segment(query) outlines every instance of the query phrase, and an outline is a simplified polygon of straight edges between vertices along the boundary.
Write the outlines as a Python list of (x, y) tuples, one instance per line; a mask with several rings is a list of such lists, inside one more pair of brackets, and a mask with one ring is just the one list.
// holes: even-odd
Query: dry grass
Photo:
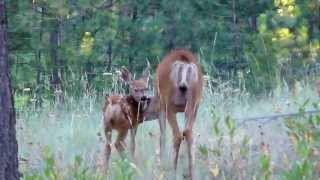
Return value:
[[(195, 167), (194, 172), (196, 179), (224, 179), (246, 179), (259, 178), (262, 170), (259, 164), (262, 152), (270, 155), (270, 170), (273, 178), (277, 178), (277, 171), (288, 168), (294, 158), (291, 142), (286, 133), (284, 124), (282, 119), (264, 124), (252, 122), (238, 126), (239, 120), (244, 118), (279, 113), (296, 112), (301, 104), (307, 99), (318, 100), (316, 89), (307, 85), (303, 85), (300, 90), (293, 94), (284, 88), (278, 88), (272, 95), (259, 99), (250, 97), (248, 93), (233, 89), (227, 84), (222, 84), (213, 91), (205, 91), (194, 129), (194, 157)], [(31, 109), (18, 109), (17, 129), (19, 146), (20, 170), (26, 174), (40, 174), (46, 166), (44, 160), (47, 156), (49, 149), (53, 154), (55, 161), (54, 167), (61, 176), (70, 177), (74, 167), (74, 157), (80, 156), (89, 173), (98, 175), (94, 178), (121, 179), (169, 179), (173, 175), (170, 158), (172, 146), (170, 129), (167, 124), (167, 155), (165, 168), (161, 169), (158, 164), (158, 156), (159, 130), (157, 121), (146, 122), (139, 127), (137, 136), (136, 161), (129, 157), (127, 161), (121, 161), (117, 152), (113, 149), (111, 157), (111, 169), (107, 175), (104, 166), (104, 145), (105, 141), (102, 126), (102, 98), (97, 98), (93, 95), (87, 95), (77, 102), (66, 96), (66, 105), (57, 104), (47, 105), (40, 111), (35, 111)], [(179, 160), (177, 175), (178, 179), (183, 179), (186, 169), (186, 148), (183, 142)], [(234, 126), (234, 133), (225, 121), (228, 116), (232, 117), (230, 121)], [(179, 114), (178, 119), (181, 128), (184, 124), (183, 116)], [(214, 118), (210, 110), (210, 106), (214, 107)], [(215, 126), (219, 128), (219, 132), (215, 131)], [(312, 108), (310, 104), (306, 109)]]

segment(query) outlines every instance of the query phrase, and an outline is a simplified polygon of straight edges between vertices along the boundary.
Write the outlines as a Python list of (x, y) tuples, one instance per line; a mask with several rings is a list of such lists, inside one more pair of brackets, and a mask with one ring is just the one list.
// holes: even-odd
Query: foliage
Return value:
[[(314, 115), (306, 115), (304, 110), (307, 105), (310, 104), (308, 100), (300, 107), (300, 114), (296, 117), (289, 118), (285, 122), (287, 129), (287, 138), (291, 141), (293, 149), (294, 155), (291, 162), (285, 159), (285, 166), (278, 165), (274, 165), (273, 155), (269, 147), (269, 143), (264, 140), (261, 141), (260, 146), (259, 165), (258, 169), (253, 170), (252, 166), (247, 167), (247, 173), (253, 172), (253, 177), (260, 177), (263, 179), (271, 179), (275, 178), (286, 179), (314, 179), (319, 176), (319, 165), (320, 131), (319, 133), (320, 118), (318, 114)], [(198, 150), (204, 164), (208, 167), (208, 171), (216, 178), (232, 178), (232, 174), (236, 176), (243, 176), (243, 166), (249, 166), (246, 163), (241, 161), (241, 159), (245, 160), (250, 157), (250, 145), (249, 140), (255, 138), (245, 135), (236, 142), (234, 138), (235, 136), (239, 136), (239, 126), (237, 129), (228, 115), (224, 119), (224, 126), (219, 122), (221, 118), (217, 116), (217, 113), (214, 107), (210, 107), (210, 112), (213, 123), (213, 131), (216, 139), (216, 143), (212, 149), (202, 143), (198, 148)], [(214, 158), (218, 161), (229, 162), (220, 164), (214, 163), (210, 163), (210, 158)], [(318, 104), (314, 102), (314, 108), (318, 109)], [(291, 152), (288, 149), (286, 153)], [(227, 132), (227, 136), (223, 135)], [(264, 134), (262, 131), (260, 134)], [(232, 149), (225, 148), (227, 147)]]
[(293, 145), (293, 147), (297, 155), (297, 159), (294, 163), (290, 169), (283, 173), (286, 179), (313, 179), (319, 176), (319, 170), (316, 168), (319, 168), (319, 159), (318, 154), (319, 156), (320, 140), (320, 131), (319, 127), (320, 123), (320, 116), (318, 115), (312, 116), (307, 117), (304, 113), (304, 106), (302, 106), (300, 110), (300, 115), (296, 118), (290, 119), (287, 121), (288, 133)]
[(272, 91), (283, 78), (292, 87), (295, 81), (303, 77), (305, 69), (313, 66), (319, 59), (319, 12), (319, 2), (315, 0), (267, 0), (259, 1), (241, 0), (223, 1), (219, 0), (209, 1), (205, 0), (188, 2), (163, 0), (159, 1), (142, 1), (131, 0), (127, 1), (83, 0), (79, 1), (47, 0), (27, 1), (19, 0), (17, 1), (8, 1), (9, 39), (10, 59), (15, 91), (20, 92), (25, 88), (31, 88), (32, 93), (37, 99), (51, 97), (57, 88), (68, 93), (74, 93), (67, 88), (71, 84), (77, 84), (82, 80), (86, 81), (85, 88), (101, 92), (106, 88), (112, 88), (105, 83), (103, 73), (115, 72), (120, 66), (125, 66), (134, 72), (141, 72), (147, 60), (155, 67), (163, 55), (171, 48), (190, 48), (199, 56), (201, 64), (205, 73), (217, 79), (231, 80), (234, 86), (242, 89), (246, 89), (253, 94), (263, 94)]
[(112, 162), (113, 164), (113, 169), (112, 171), (114, 175), (115, 179), (122, 180), (129, 180), (133, 179), (135, 172), (130, 163), (127, 159), (123, 159), (125, 160), (114, 160), (116, 161)]
[(61, 180), (65, 179), (70, 178), (77, 180), (84, 180), (89, 179), (102, 180), (103, 178), (104, 177), (97, 175), (92, 174), (94, 173), (90, 173), (89, 168), (84, 165), (82, 161), (82, 159), (79, 155), (75, 156), (73, 166), (67, 174), (63, 174), (65, 173), (58, 170), (57, 171), (57, 166), (56, 162), (55, 157), (50, 151), (49, 147), (45, 145), (44, 152), (44, 166), (43, 172), (34, 173), (30, 174), (25, 174), (23, 178), (23, 179), (28, 180), (42, 180), (46, 179), (55, 180)]

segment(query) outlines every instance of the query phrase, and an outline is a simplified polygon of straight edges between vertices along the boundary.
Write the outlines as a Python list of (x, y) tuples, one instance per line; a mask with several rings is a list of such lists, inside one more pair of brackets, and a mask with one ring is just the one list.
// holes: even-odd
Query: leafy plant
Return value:
[(57, 169), (54, 155), (50, 150), (48, 146), (45, 146), (43, 152), (43, 157), (44, 167), (43, 171), (44, 172), (40, 171), (30, 174), (25, 174), (22, 179), (29, 180), (62, 180), (72, 178), (70, 179), (81, 180), (85, 180), (89, 179), (96, 180), (101, 180), (104, 178), (103, 177), (89, 172), (89, 167), (84, 165), (83, 166), (83, 162), (81, 156), (77, 155), (75, 156), (74, 161), (72, 168), (67, 168), (68, 171), (64, 174), (63, 173), (58, 171)]
[(240, 156), (243, 158), (247, 155), (249, 150), (248, 143), (249, 143), (249, 139), (248, 135), (245, 135), (242, 140), (240, 148)]
[(75, 155), (74, 161), (73, 178), (77, 180), (85, 180), (90, 178), (89, 174), (88, 173), (88, 167), (84, 167), (82, 164), (82, 160), (80, 156), (78, 154), (76, 157)]
[(270, 179), (270, 173), (271, 175), (270, 168), (270, 156), (268, 154), (264, 153), (260, 156), (260, 164), (262, 171), (263, 174), (262, 175), (263, 179), (266, 180)]
[(286, 179), (314, 179), (319, 173), (316, 166), (319, 164), (319, 160), (315, 153), (319, 152), (320, 144), (320, 115), (310, 115), (309, 117), (303, 112), (305, 112), (304, 108), (309, 101), (307, 101), (300, 107), (300, 114), (298, 117), (289, 119), (286, 124), (288, 129), (288, 134), (289, 136), (297, 156), (297, 160), (293, 163), (291, 168), (286, 172), (283, 173)]
[(134, 178), (134, 176), (135, 172), (133, 168), (130, 164), (130, 162), (126, 159), (117, 159), (112, 162), (113, 165), (112, 170), (112, 175), (115, 179), (120, 180), (130, 180)]

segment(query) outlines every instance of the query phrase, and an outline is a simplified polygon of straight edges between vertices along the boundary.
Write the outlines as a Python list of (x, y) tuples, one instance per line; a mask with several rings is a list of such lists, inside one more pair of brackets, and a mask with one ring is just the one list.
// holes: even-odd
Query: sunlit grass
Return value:
[[(18, 109), (17, 124), (17, 130), (19, 147), (20, 169), (26, 175), (42, 173), (46, 166), (47, 151), (51, 152), (55, 160), (54, 169), (62, 177), (73, 177), (75, 159), (77, 155), (81, 160), (81, 167), (88, 168), (87, 174), (92, 174), (93, 179), (105, 178), (118, 179), (167, 179), (172, 176), (172, 164), (170, 159), (172, 146), (171, 131), (167, 123), (166, 161), (164, 169), (159, 168), (158, 159), (159, 127), (156, 121), (146, 122), (139, 126), (136, 141), (136, 162), (129, 156), (124, 162), (113, 148), (112, 152), (109, 173), (106, 173), (104, 161), (104, 148), (105, 142), (102, 123), (102, 108), (104, 97), (98, 97), (93, 93), (84, 96), (79, 100), (75, 100), (71, 97), (65, 97), (65, 104), (46, 104), (40, 111), (29, 108)], [(260, 98), (253, 98), (248, 93), (232, 88), (227, 84), (221, 84), (212, 91), (205, 89), (194, 128), (194, 157), (195, 167), (194, 172), (196, 179), (210, 179), (214, 177), (231, 179), (259, 177), (265, 171), (258, 164), (262, 161), (261, 152), (268, 151), (270, 159), (270, 166), (266, 167), (268, 172), (270, 168), (271, 175), (276, 177), (277, 169), (282, 169), (285, 165), (284, 158), (294, 159), (292, 145), (287, 135), (284, 119), (280, 119), (264, 124), (256, 122), (241, 123), (245, 118), (280, 113), (297, 112), (302, 104), (308, 99), (315, 103), (319, 100), (314, 88), (308, 84), (300, 85), (293, 93), (284, 87), (276, 89), (271, 95), (267, 95)], [(179, 180), (186, 174), (187, 163), (185, 143), (181, 148), (177, 175)], [(178, 114), (180, 128), (184, 128), (183, 114)], [(312, 104), (308, 104), (305, 109), (313, 109)], [(127, 141), (127, 146), (131, 142)]]

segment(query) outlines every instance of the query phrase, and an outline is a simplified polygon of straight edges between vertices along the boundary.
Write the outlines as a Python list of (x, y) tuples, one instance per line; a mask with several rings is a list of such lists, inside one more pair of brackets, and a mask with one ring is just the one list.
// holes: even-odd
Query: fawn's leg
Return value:
[(163, 162), (165, 146), (165, 138), (166, 122), (166, 114), (165, 109), (164, 109), (160, 111), (158, 122), (159, 122), (160, 134), (160, 164), (164, 163)]
[(106, 124), (104, 129), (105, 129), (106, 144), (105, 149), (106, 163), (106, 167), (108, 170), (110, 156), (111, 152), (111, 145), (112, 141), (111, 143), (112, 133), (112, 128), (108, 125), (110, 124)]
[(138, 126), (137, 125), (131, 129), (130, 130), (130, 135), (131, 139), (130, 146), (130, 151), (133, 158), (135, 158), (135, 138)]
[(118, 132), (118, 136), (115, 143), (115, 146), (121, 157), (124, 158), (123, 153), (123, 152), (125, 148), (125, 143), (124, 141), (127, 135), (128, 131), (128, 129), (124, 129), (126, 130), (119, 130)]

